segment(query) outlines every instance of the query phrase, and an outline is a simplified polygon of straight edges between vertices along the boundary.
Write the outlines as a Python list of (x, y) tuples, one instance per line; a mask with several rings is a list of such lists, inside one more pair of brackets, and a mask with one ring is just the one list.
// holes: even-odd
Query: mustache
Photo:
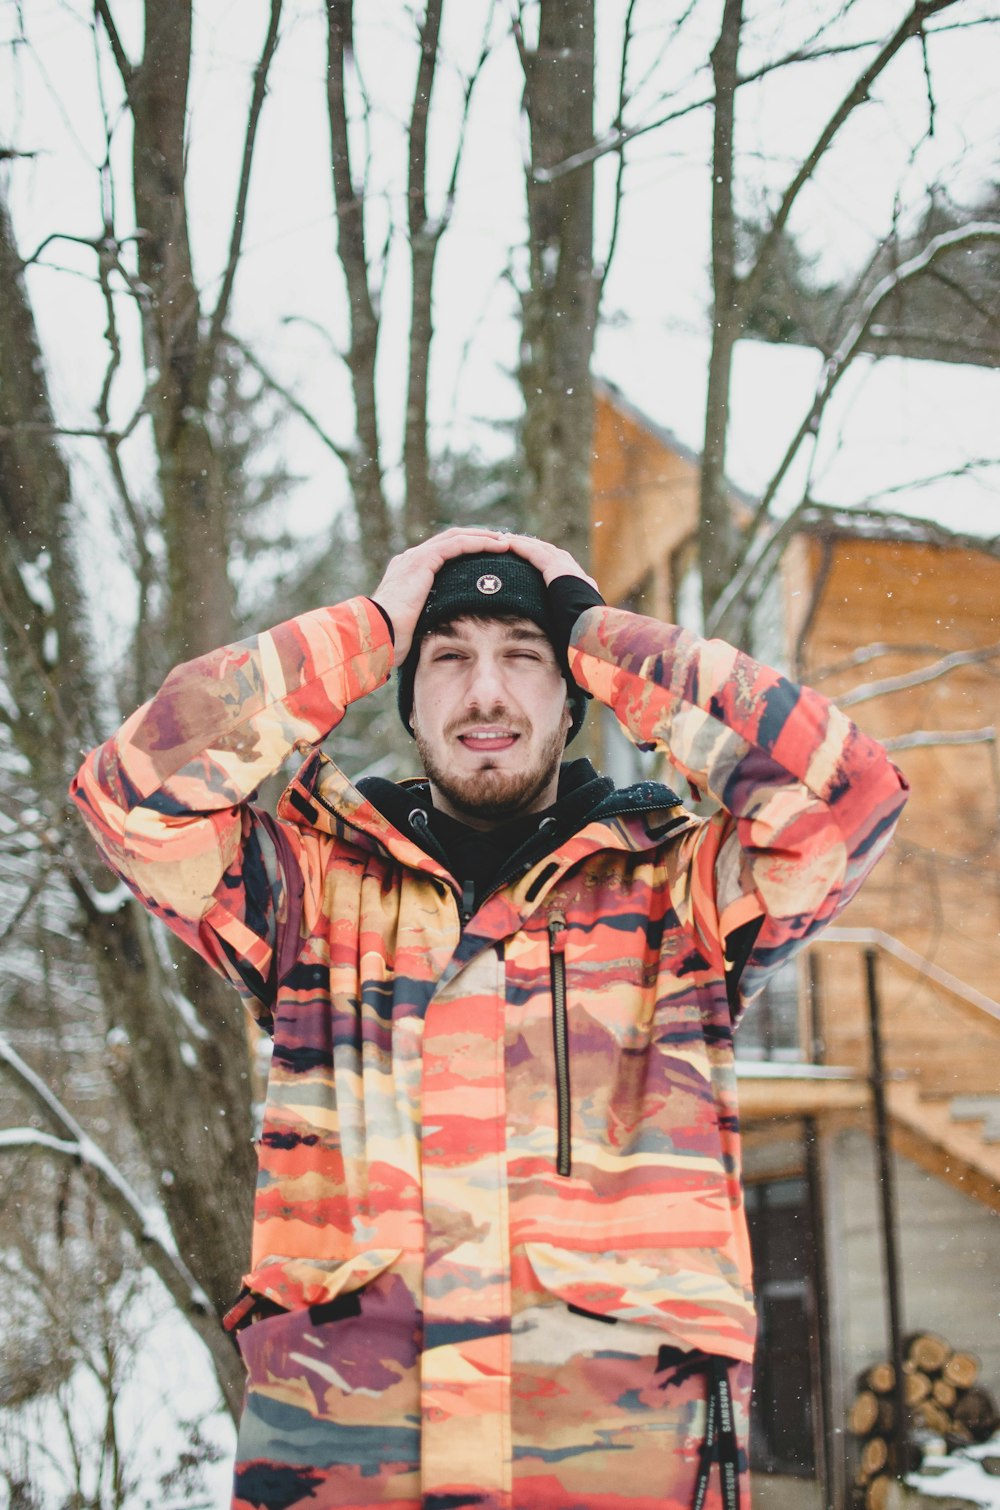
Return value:
[(494, 714), (486, 716), (465, 716), (453, 720), (445, 726), (443, 732), (446, 737), (458, 737), (473, 730), (500, 729), (518, 734), (529, 734), (532, 726), (522, 718), (515, 718)]

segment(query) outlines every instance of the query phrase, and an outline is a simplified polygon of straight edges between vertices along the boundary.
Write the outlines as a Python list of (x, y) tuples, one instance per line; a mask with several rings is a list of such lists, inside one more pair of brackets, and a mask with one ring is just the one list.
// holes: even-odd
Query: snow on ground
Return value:
[[(132, 1486), (125, 1501), (127, 1510), (219, 1510), (230, 1502), (236, 1429), (224, 1408), (209, 1357), (197, 1337), (180, 1319), (155, 1276), (150, 1270), (123, 1310), (117, 1347), (125, 1347), (116, 1364), (117, 1385), (115, 1419), (124, 1477)], [(42, 1397), (19, 1409), (0, 1410), (0, 1468), (10, 1467), (25, 1477), (38, 1505), (50, 1510), (70, 1502), (75, 1485), (74, 1459), (79, 1459), (82, 1489), (89, 1501), (104, 1503), (99, 1475), (107, 1491), (107, 1465), (100, 1475), (106, 1400), (92, 1373), (80, 1364), (71, 1375), (62, 1401)], [(177, 1476), (179, 1457), (196, 1445), (196, 1434), (217, 1453), (217, 1460)], [(8, 1510), (12, 1502), (0, 1481), (0, 1510)]]
[(966, 1501), (985, 1510), (1000, 1510), (1000, 1436), (994, 1436), (990, 1441), (961, 1449), (948, 1456), (926, 1458), (919, 1473), (908, 1475), (906, 1484), (928, 1498)]

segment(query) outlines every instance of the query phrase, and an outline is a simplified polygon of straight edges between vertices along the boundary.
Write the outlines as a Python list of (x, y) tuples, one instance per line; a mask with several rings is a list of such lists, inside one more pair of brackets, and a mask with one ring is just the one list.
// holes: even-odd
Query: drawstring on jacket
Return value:
[(713, 1461), (718, 1462), (723, 1510), (740, 1510), (740, 1463), (731, 1389), (726, 1359), (714, 1355), (708, 1360), (707, 1377), (707, 1413), (705, 1437), (701, 1450), (699, 1471), (691, 1510), (702, 1510), (708, 1488)]
[(706, 1419), (705, 1432), (699, 1453), (699, 1466), (690, 1510), (703, 1510), (708, 1491), (713, 1463), (718, 1463), (723, 1510), (740, 1510), (740, 1457), (729, 1372), (734, 1360), (718, 1355), (689, 1351), (666, 1345), (660, 1347), (657, 1365), (658, 1371), (669, 1370), (669, 1375), (659, 1387), (665, 1391), (696, 1374), (704, 1374), (706, 1382)]
[(729, 1372), (735, 1361), (724, 1356), (686, 1350), (666, 1344), (660, 1347), (657, 1363), (657, 1372), (667, 1371), (668, 1376), (659, 1387), (665, 1391), (684, 1382), (695, 1375), (704, 1375), (706, 1382), (706, 1417), (705, 1432), (699, 1452), (699, 1466), (690, 1510), (703, 1510), (708, 1491), (713, 1463), (718, 1463), (722, 1510), (740, 1510), (740, 1455)]

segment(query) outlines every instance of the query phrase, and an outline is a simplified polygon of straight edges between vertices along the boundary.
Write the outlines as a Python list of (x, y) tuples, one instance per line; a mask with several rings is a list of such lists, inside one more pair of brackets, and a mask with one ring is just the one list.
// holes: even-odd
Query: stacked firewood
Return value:
[[(906, 1416), (904, 1430), (909, 1455), (918, 1460), (925, 1452), (944, 1453), (962, 1445), (987, 1440), (1000, 1422), (994, 1398), (978, 1384), (979, 1362), (972, 1354), (954, 1350), (943, 1338), (929, 1333), (916, 1333), (904, 1340), (903, 1387)], [(849, 1413), (849, 1428), (858, 1441), (859, 1458), (855, 1480), (855, 1505), (866, 1510), (883, 1510), (888, 1502), (891, 1482), (900, 1470), (895, 1458), (895, 1372), (891, 1362), (879, 1362), (866, 1369), (857, 1379), (857, 1392)], [(915, 1465), (907, 1460), (903, 1472)]]

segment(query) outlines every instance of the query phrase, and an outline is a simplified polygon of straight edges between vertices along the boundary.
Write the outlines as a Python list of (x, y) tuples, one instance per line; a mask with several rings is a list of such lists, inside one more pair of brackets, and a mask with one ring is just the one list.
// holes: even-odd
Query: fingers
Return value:
[(579, 577), (597, 589), (597, 585), (569, 552), (548, 542), (526, 535), (508, 535), (507, 539), (510, 549), (536, 567), (542, 573), (546, 585), (560, 576), (570, 575)]
[(439, 565), (462, 554), (499, 553), (507, 550), (512, 537), (503, 531), (477, 527), (454, 527), (433, 537), (413, 548), (413, 552), (427, 552), (437, 558)]
[(459, 526), (448, 529), (400, 553), (389, 562), (381, 582), (371, 596), (387, 613), (392, 623), (395, 638), (394, 655), (397, 662), (404, 659), (409, 649), (416, 624), (437, 573), (445, 562), (463, 554), (496, 553), (508, 550), (509, 536), (492, 529)]
[(402, 661), (408, 652), (417, 621), (437, 573), (447, 561), (462, 555), (513, 552), (536, 567), (547, 584), (561, 576), (576, 576), (596, 587), (595, 583), (569, 552), (535, 537), (479, 526), (454, 526), (435, 535), (392, 558), (379, 585), (371, 596), (389, 615), (395, 635), (395, 660)]

